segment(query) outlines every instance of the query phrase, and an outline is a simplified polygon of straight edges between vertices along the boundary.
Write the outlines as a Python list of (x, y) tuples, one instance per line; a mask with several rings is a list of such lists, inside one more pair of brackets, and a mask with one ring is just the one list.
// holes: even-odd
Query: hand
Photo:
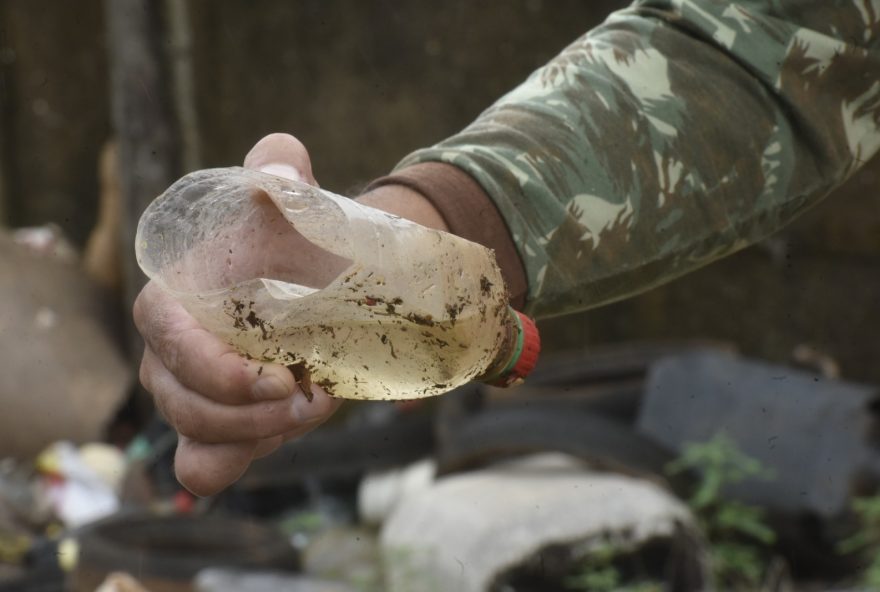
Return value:
[[(179, 304), (151, 282), (142, 291), (134, 304), (134, 320), (146, 343), (140, 374), (143, 386), (154, 395), (157, 409), (180, 435), (175, 460), (176, 475), (181, 484), (196, 495), (212, 495), (233, 483), (244, 473), (251, 461), (274, 451), (286, 440), (301, 436), (324, 422), (341, 404), (315, 385), (311, 387), (314, 398), (309, 402), (288, 369), (279, 365), (246, 360), (231, 347), (202, 328)], [(247, 167), (316, 185), (307, 151), (299, 141), (289, 135), (272, 134), (259, 141), (244, 159)], [(237, 261), (238, 265), (247, 266), (249, 261)]]

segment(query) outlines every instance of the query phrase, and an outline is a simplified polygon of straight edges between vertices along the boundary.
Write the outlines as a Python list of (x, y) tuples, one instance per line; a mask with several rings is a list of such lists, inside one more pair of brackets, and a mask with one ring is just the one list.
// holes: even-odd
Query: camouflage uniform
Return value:
[(604, 304), (651, 288), (746, 246), (772, 233), (844, 181), (880, 147), (880, 0), (642, 0), (610, 16), (603, 25), (583, 36), (487, 110), (460, 134), (408, 156), (397, 168), (423, 162), (446, 162), (465, 171), (477, 181), (499, 209), (519, 252), (528, 282), (527, 310), (538, 316), (561, 314)]

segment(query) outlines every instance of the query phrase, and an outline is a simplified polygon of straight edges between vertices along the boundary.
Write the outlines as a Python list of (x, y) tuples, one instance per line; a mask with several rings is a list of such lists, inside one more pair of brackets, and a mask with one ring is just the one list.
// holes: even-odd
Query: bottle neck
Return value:
[(494, 382), (511, 370), (521, 355), (523, 348), (524, 334), (521, 322), (519, 318), (512, 308), (508, 307), (507, 321), (504, 325), (503, 337), (501, 345), (496, 356), (485, 372), (475, 379), (481, 382), (490, 383)]

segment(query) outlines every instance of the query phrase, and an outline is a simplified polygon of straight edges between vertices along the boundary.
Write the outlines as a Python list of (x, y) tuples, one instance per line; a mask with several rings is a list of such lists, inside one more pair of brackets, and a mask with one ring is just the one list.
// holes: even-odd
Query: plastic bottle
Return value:
[(242, 168), (200, 170), (181, 178), (149, 206), (141, 218), (136, 239), (137, 260), (146, 274), (175, 298), (206, 328), (250, 358), (289, 365), (305, 388), (315, 383), (334, 396), (355, 399), (413, 399), (438, 394), (477, 378), (493, 375), (502, 385), (520, 380), (533, 366), (540, 345), (532, 321), (509, 308), (503, 279), (490, 250), (454, 235), (427, 228), (306, 184)]

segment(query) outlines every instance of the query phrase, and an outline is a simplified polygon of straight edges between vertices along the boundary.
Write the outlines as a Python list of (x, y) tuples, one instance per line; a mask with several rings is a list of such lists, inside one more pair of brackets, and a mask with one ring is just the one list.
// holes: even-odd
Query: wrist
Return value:
[(427, 227), (448, 232), (449, 228), (444, 218), (431, 202), (419, 192), (404, 185), (389, 184), (377, 187), (356, 198), (355, 201), (412, 221)]
[(443, 162), (424, 162), (407, 166), (372, 182), (369, 189), (376, 190), (389, 186), (410, 191), (406, 195), (417, 196), (417, 201), (426, 201), (431, 210), (437, 213), (446, 226), (437, 227), (493, 250), (511, 296), (511, 303), (517, 308), (524, 306), (527, 287), (525, 269), (513, 237), (499, 209), (483, 188), (469, 173), (458, 167)]

